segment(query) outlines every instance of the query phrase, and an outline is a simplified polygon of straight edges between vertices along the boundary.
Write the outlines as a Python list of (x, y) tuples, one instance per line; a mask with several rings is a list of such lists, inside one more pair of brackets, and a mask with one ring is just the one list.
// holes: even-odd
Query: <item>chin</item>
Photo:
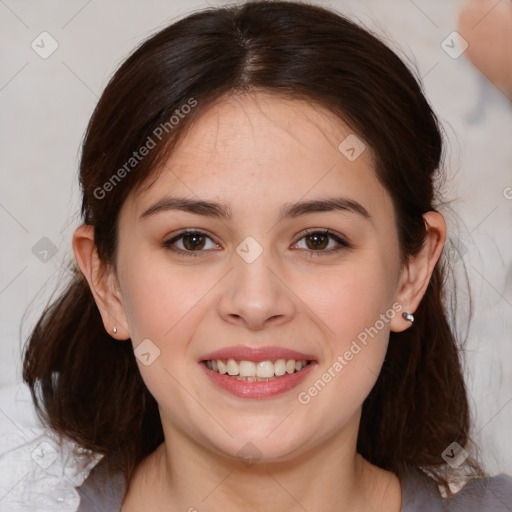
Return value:
[(249, 467), (257, 463), (266, 462), (270, 463), (277, 462), (284, 462), (293, 458), (307, 449), (305, 437), (296, 436), (290, 431), (277, 433), (268, 435), (272, 428), (263, 432), (259, 429), (252, 429), (248, 428), (243, 431), (239, 431), (229, 430), (233, 437), (225, 436), (221, 443), (214, 439), (209, 439), (209, 443), (215, 452), (230, 459), (237, 459), (243, 464)]

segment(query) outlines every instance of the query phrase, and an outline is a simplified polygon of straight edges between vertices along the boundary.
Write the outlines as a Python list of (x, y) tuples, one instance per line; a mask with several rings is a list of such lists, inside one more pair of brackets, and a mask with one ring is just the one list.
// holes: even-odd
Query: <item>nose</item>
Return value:
[(249, 262), (237, 255), (234, 256), (234, 267), (225, 282), (221, 298), (218, 303), (219, 315), (227, 322), (239, 325), (254, 331), (263, 329), (268, 325), (276, 326), (289, 322), (296, 313), (296, 303), (294, 294), (286, 280), (283, 272), (279, 270), (279, 266), (273, 265), (270, 256), (270, 250), (264, 250), (256, 260)]

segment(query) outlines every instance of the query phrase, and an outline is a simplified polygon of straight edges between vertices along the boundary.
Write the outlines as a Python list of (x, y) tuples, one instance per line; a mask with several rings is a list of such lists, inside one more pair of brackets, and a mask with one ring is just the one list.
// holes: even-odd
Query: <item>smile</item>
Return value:
[[(303, 382), (318, 363), (313, 360), (287, 360), (279, 359), (275, 361), (269, 360), (257, 362), (245, 360), (229, 360), (220, 360), (221, 363), (219, 367), (219, 360), (202, 360), (200, 365), (210, 382), (214, 384), (214, 388), (228, 395), (248, 399), (269, 399), (288, 392)], [(283, 360), (285, 372), (282, 376), (277, 374), (283, 371)], [(219, 370), (225, 371), (222, 375)], [(232, 376), (227, 372), (231, 370)], [(291, 374), (286, 370), (291, 369)], [(214, 362), (217, 368), (214, 370)], [(243, 375), (248, 372), (251, 375)], [(257, 375), (267, 375), (262, 377)]]
[(299, 372), (312, 362), (308, 360), (281, 359), (273, 360), (267, 360), (256, 362), (255, 361), (243, 360), (238, 361), (231, 358), (226, 360), (219, 359), (207, 360), (205, 363), (209, 369), (221, 375), (226, 375), (240, 381), (249, 382), (258, 382), (274, 380), (281, 377)]

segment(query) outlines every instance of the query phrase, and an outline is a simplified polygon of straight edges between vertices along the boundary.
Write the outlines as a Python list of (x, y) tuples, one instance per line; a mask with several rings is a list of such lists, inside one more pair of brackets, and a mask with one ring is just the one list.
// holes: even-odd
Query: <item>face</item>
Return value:
[[(143, 379), (159, 406), (166, 436), (178, 431), (211, 451), (234, 457), (247, 442), (252, 442), (267, 460), (283, 460), (335, 437), (357, 421), (361, 405), (375, 383), (387, 349), (391, 318), (399, 316), (396, 298), (402, 275), (398, 239), (391, 198), (377, 179), (372, 155), (368, 146), (358, 157), (337, 147), (353, 131), (332, 114), (310, 104), (260, 93), (236, 98), (227, 98), (205, 112), (181, 141), (151, 187), (132, 191), (120, 211), (117, 276), (124, 317), (135, 349), (145, 340), (145, 363), (137, 360)], [(227, 349), (223, 360), (231, 353), (249, 372), (258, 360), (294, 359), (281, 350), (298, 351), (297, 359), (313, 360), (300, 373), (286, 374), (266, 383), (242, 381), (211, 371), (203, 361), (220, 349)], [(177, 198), (218, 204), (218, 208), (188, 208), (168, 200)], [(294, 208), (293, 204), (331, 200), (330, 206)], [(233, 347), (256, 349), (249, 354), (235, 352)], [(269, 364), (261, 363), (262, 373)]]

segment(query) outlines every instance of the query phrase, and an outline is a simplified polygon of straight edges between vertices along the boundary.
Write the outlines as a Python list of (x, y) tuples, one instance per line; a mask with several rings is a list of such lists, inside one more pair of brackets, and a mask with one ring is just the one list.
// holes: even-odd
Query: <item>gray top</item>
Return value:
[[(435, 481), (419, 469), (411, 468), (409, 472), (401, 478), (402, 494), (402, 503), (401, 512), (512, 512), (512, 477), (502, 474), (486, 479), (473, 479), (467, 482), (463, 488), (451, 498), (443, 499), (440, 495)], [(82, 498), (78, 512), (116, 512), (120, 510), (125, 491), (124, 479), (121, 474), (107, 475), (105, 465), (100, 462), (91, 472), (89, 476), (82, 486), (76, 489)]]

